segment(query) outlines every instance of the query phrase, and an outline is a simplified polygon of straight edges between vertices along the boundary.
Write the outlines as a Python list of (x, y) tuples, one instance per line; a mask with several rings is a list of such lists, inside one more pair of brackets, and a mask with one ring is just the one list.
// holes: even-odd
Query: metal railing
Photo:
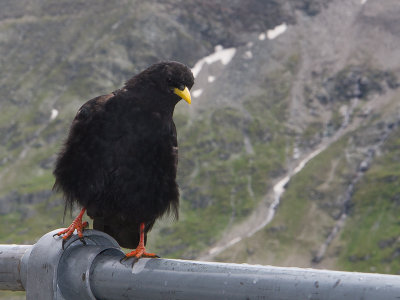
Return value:
[(110, 300), (125, 299), (260, 299), (276, 300), (281, 299), (293, 300), (306, 299), (381, 300), (400, 299), (400, 276), (364, 273), (342, 272), (322, 270), (251, 265), (218, 263), (165, 259), (140, 259), (132, 269), (131, 261), (119, 262), (124, 255), (114, 239), (101, 232), (93, 230), (85, 230), (87, 245), (83, 245), (79, 240), (73, 239), (66, 244), (65, 250), (62, 249), (60, 238), (52, 236), (56, 231), (46, 234), (34, 245), (0, 245), (0, 290), (26, 290), (27, 300), (39, 299), (43, 300), (98, 299)]

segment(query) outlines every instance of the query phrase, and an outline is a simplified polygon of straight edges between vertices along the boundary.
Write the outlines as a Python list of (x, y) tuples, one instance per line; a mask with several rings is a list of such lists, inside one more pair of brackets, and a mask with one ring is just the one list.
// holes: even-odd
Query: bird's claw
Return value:
[(82, 215), (84, 211), (82, 210), (81, 214), (75, 219), (69, 227), (59, 232), (54, 234), (53, 237), (56, 236), (62, 236), (63, 241), (62, 242), (62, 249), (64, 250), (66, 242), (71, 238), (75, 230), (76, 229), (80, 241), (85, 245), (87, 244), (85, 240), (84, 239), (83, 233), (84, 229), (88, 227), (89, 225), (88, 221), (82, 222)]
[(63, 239), (62, 242), (62, 250), (65, 250), (65, 246), (66, 242), (70, 239)]
[(79, 240), (81, 241), (83, 245), (87, 245), (87, 244), (84, 238), (82, 237), (80, 237)]
[(131, 257), (125, 256), (120, 259), (120, 263), (124, 263), (126, 261), (131, 258), (133, 259), (132, 263), (132, 267), (133, 267), (135, 263), (139, 261), (139, 258), (135, 257)]
[(131, 258), (133, 258), (132, 266), (137, 262), (138, 262), (140, 258), (144, 257), (145, 258), (159, 258), (161, 257), (153, 253), (149, 253), (145, 252), (145, 248), (143, 246), (139, 246), (136, 250), (126, 254), (122, 259), (121, 257), (120, 263), (121, 263)]

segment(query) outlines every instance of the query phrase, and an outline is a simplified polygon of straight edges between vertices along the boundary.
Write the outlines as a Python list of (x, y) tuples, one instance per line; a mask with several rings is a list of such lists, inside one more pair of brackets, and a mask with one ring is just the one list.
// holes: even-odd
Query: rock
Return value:
[(364, 172), (366, 172), (368, 170), (369, 166), (369, 162), (365, 160), (363, 161), (362, 161), (359, 167), (359, 171)]
[(0, 215), (8, 214), (13, 212), (20, 211), (20, 208), (25, 207), (24, 210), (26, 210), (26, 206), (37, 204), (47, 200), (52, 195), (52, 191), (48, 190), (42, 190), (34, 193), (21, 194), (16, 191), (14, 191), (0, 198)]

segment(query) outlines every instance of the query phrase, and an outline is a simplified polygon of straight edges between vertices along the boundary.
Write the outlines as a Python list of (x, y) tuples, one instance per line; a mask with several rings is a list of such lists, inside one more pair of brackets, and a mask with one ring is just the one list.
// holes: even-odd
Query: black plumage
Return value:
[(67, 208), (76, 203), (86, 209), (88, 215), (94, 219), (94, 228), (106, 232), (115, 238), (122, 247), (135, 248), (139, 242), (139, 225), (144, 222), (144, 236), (151, 229), (156, 219), (168, 211), (178, 217), (179, 192), (176, 180), (178, 150), (176, 129), (172, 118), (175, 105), (180, 101), (186, 86), (189, 90), (193, 86), (194, 78), (189, 68), (179, 62), (162, 62), (153, 65), (127, 81), (124, 87), (110, 94), (97, 97), (88, 101), (81, 107), (72, 123), (68, 137), (57, 159), (54, 174), (56, 179), (54, 189), (63, 192)]

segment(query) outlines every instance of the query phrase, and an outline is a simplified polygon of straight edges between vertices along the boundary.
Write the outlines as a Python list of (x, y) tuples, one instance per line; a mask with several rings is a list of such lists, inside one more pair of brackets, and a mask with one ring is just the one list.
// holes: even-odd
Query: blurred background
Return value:
[[(0, 243), (32, 244), (47, 231), (70, 225), (70, 215), (63, 221), (64, 206), (61, 197), (51, 191), (54, 180), (52, 173), (53, 164), (76, 111), (85, 102), (95, 96), (108, 93), (122, 86), (124, 81), (153, 63), (163, 60), (177, 60), (191, 67), (196, 77), (191, 106), (178, 104), (174, 118), (178, 132), (180, 158), (178, 180), (181, 190), (180, 221), (164, 218), (149, 235), (148, 249), (163, 257), (284, 266), (310, 267), (363, 272), (400, 273), (400, 79), (400, 8), (396, 0), (261, 0), (231, 1), (213, 0), (119, 1), (97, 0), (1, 0), (0, 5)], [(18, 295), (2, 293), (4, 300)]]

